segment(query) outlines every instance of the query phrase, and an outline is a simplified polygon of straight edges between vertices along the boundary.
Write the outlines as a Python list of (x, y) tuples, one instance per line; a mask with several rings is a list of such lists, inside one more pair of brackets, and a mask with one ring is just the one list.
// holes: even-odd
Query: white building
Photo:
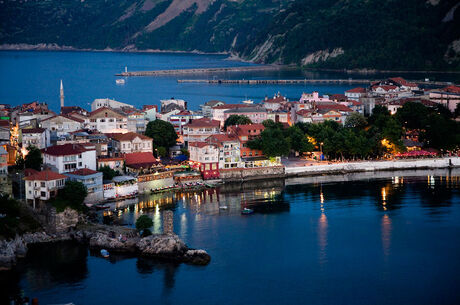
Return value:
[(358, 101), (359, 101), (360, 98), (365, 96), (366, 94), (366, 89), (361, 87), (356, 87), (358, 88), (355, 88), (345, 91), (345, 95), (347, 98), (348, 99), (352, 99)]
[(163, 112), (165, 108), (167, 108), (168, 105), (173, 104), (177, 105), (182, 108), (182, 110), (188, 109), (187, 108), (187, 103), (186, 101), (181, 99), (176, 99), (172, 98), (170, 99), (164, 100), (160, 100), (161, 104), (161, 112)]
[(217, 135), (213, 135), (206, 139), (206, 143), (217, 145), (219, 152), (219, 169), (231, 168), (235, 168), (240, 167), (240, 161), (241, 163), (240, 154), (240, 142), (236, 136), (230, 136), (226, 134), (219, 134)]
[(141, 112), (133, 112), (129, 114), (128, 113), (127, 122), (127, 127), (128, 131), (138, 133), (143, 133), (145, 132), (148, 121), (145, 117), (145, 113)]
[(217, 106), (221, 106), (225, 104), (225, 102), (216, 100), (211, 100), (202, 105), (200, 105), (201, 111), (204, 117), (212, 117), (212, 108)]
[(128, 153), (139, 152), (148, 152), (153, 153), (153, 139), (149, 137), (139, 134), (133, 132), (129, 132), (124, 134), (111, 134), (110, 136), (112, 139), (112, 148), (114, 152), (119, 152), (124, 154)]
[(82, 128), (84, 121), (76, 118), (67, 117), (62, 115), (58, 115), (51, 117), (41, 121), (40, 123), (40, 127), (49, 130), (52, 136), (60, 137), (67, 135), (72, 132), (76, 131)]
[(125, 133), (129, 131), (127, 126), (128, 120), (126, 115), (120, 112), (110, 108), (102, 107), (90, 113), (85, 123), (86, 128), (93, 130), (96, 130), (102, 133)]
[(47, 201), (57, 195), (58, 190), (64, 187), (67, 176), (48, 170), (35, 173), (23, 179), (27, 182), (25, 182), (25, 189), (26, 197), (27, 201), (35, 206), (35, 204), (41, 201)]
[(185, 110), (176, 114), (169, 116), (168, 121), (173, 125), (175, 130), (177, 134), (182, 134), (182, 132), (183, 126), (191, 122), (192, 120), (199, 119), (203, 118), (203, 115), (199, 114), (195, 114), (189, 111)]
[(225, 117), (225, 112), (228, 110), (233, 110), (241, 108), (254, 107), (253, 105), (237, 104), (224, 104), (226, 105), (221, 105), (213, 107), (212, 110), (212, 119), (220, 122), (223, 127), (226, 118)]
[(96, 149), (94, 145), (95, 144), (88, 143), (84, 144), (68, 144), (51, 146), (42, 150), (43, 154), (44, 164), (54, 169), (59, 173), (72, 172), (83, 168), (87, 168), (92, 170), (96, 170)]
[(156, 120), (157, 116), (158, 110), (156, 105), (144, 105), (142, 110), (147, 121), (152, 121)]
[(207, 138), (212, 135), (220, 133), (220, 121), (212, 120), (208, 118), (204, 118), (195, 120), (188, 124), (183, 126), (182, 130), (183, 134), (183, 139), (186, 144), (190, 142), (203, 142)]
[(22, 148), (26, 148), (30, 146), (34, 146), (40, 149), (50, 146), (50, 132), (48, 129), (40, 128), (30, 128), (28, 129), (22, 129)]
[(100, 108), (106, 107), (115, 109), (119, 109), (123, 107), (127, 107), (134, 108), (132, 105), (120, 102), (112, 99), (106, 98), (102, 99), (95, 99), (91, 104), (91, 110), (92, 112)]
[(133, 177), (129, 176), (117, 176), (113, 178), (113, 182), (115, 187), (115, 195), (117, 198), (120, 197), (132, 196), (138, 194), (138, 186), (137, 179)]

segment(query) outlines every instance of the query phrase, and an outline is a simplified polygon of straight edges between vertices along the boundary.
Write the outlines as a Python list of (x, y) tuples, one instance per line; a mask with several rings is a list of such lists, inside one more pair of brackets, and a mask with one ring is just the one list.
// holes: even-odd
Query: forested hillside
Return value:
[(238, 0), (81, 0), (47, 0), (7, 1), (0, 2), (0, 44), (34, 44), (45, 43), (87, 49), (144, 50), (150, 49), (211, 52), (227, 52), (248, 60), (267, 63), (296, 64), (319, 68), (360, 69), (460, 70), (460, 7), (456, 0), (385, 0)]

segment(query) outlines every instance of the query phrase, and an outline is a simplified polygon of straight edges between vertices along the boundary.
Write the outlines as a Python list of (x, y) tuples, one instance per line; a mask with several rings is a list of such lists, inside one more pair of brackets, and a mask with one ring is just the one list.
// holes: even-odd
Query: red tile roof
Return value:
[(319, 110), (323, 110), (322, 111), (326, 110), (327, 111), (332, 110), (346, 112), (352, 112), (352, 110), (348, 107), (344, 105), (336, 103), (317, 103), (316, 107), (318, 111)]
[(148, 152), (136, 152), (134, 153), (129, 153), (125, 155), (125, 163), (127, 166), (134, 165), (140, 165), (144, 164), (146, 165), (150, 164), (150, 166), (156, 163), (158, 163), (152, 153)]
[(62, 145), (55, 145), (41, 150), (45, 154), (56, 156), (74, 155), (82, 153), (87, 151), (94, 150), (94, 146), (90, 148), (86, 148), (84, 145), (76, 144), (66, 144)]
[(123, 133), (119, 133), (105, 134), (109, 137), (117, 141), (132, 141), (137, 137), (138, 137), (142, 140), (151, 140), (153, 139), (144, 135), (133, 132), (128, 132), (128, 133), (121, 134)]
[(30, 180), (49, 181), (61, 179), (65, 179), (68, 177), (67, 176), (54, 172), (50, 170), (43, 170), (45, 171), (38, 172), (29, 176), (24, 178), (24, 180)]
[(234, 136), (226, 134), (216, 134), (210, 136), (205, 140), (208, 142), (231, 142), (238, 141)]
[(311, 110), (303, 109), (296, 112), (296, 114), (300, 116), (308, 116), (312, 114), (314, 112)]
[(204, 118), (200, 119), (196, 119), (192, 120), (192, 122), (185, 125), (185, 127), (190, 127), (194, 128), (201, 127), (220, 127), (220, 122), (216, 120), (214, 120), (207, 118)]
[(156, 105), (143, 105), (143, 106), (142, 110), (145, 111), (149, 110), (154, 108), (154, 109), (158, 110), (158, 106)]
[(25, 178), (26, 177), (31, 176), (31, 175), (39, 173), (40, 172), (36, 170), (31, 168), (26, 168), (24, 171)]
[(267, 98), (262, 101), (264, 103), (278, 103), (285, 102), (287, 101), (286, 97), (279, 95), (281, 96), (276, 96), (272, 98)]
[(453, 93), (460, 93), (460, 86), (451, 85), (446, 87), (445, 87), (441, 89), (443, 91)]
[(22, 134), (27, 134), (38, 133), (42, 133), (46, 131), (46, 129), (42, 128), (24, 128), (26, 129), (22, 129)]
[(42, 120), (41, 122), (53, 119), (57, 117), (63, 117), (68, 119), (71, 120), (72, 120), (80, 123), (85, 122), (81, 120), (73, 117), (61, 115), (56, 115), (51, 117), (50, 117)]
[(391, 85), (376, 85), (378, 86), (373, 86), (372, 89), (374, 90), (380, 87), (381, 88), (385, 90), (386, 91), (393, 90), (397, 88), (397, 86)]
[(354, 88), (346, 91), (344, 92), (351, 93), (366, 93), (366, 89), (361, 87), (356, 87), (358, 88)]
[[(225, 104), (223, 105), (212, 107), (212, 109), (229, 109), (242, 108), (251, 107), (251, 105), (241, 104)], [(253, 105), (252, 106), (253, 108)]]
[(99, 108), (89, 113), (89, 117), (90, 117), (100, 112), (107, 111), (109, 111), (117, 114), (121, 116), (126, 116), (126, 114), (123, 114), (118, 111), (115, 110), (111, 108), (107, 107), (104, 106), (104, 107)]
[(100, 172), (86, 168), (83, 168), (78, 170), (77, 170), (70, 173), (69, 174), (81, 176), (86, 176), (96, 174)]
[(202, 148), (206, 146), (214, 146), (216, 145), (204, 142), (189, 142), (189, 144), (187, 145), (194, 147)]
[(402, 85), (400, 86), (413, 87), (417, 87), (417, 84), (409, 82), (403, 78), (401, 77), (395, 77), (393, 78), (389, 78), (389, 80), (394, 82), (395, 83)]

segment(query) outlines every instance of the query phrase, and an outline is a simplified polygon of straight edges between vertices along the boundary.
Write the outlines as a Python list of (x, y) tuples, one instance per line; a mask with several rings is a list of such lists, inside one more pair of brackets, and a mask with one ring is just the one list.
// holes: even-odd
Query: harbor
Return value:
[(247, 84), (251, 85), (270, 84), (322, 84), (348, 84), (346, 85), (361, 84), (368, 85), (373, 81), (368, 79), (353, 79), (348, 79), (180, 79), (176, 81), (179, 83), (195, 83), (218, 84)]

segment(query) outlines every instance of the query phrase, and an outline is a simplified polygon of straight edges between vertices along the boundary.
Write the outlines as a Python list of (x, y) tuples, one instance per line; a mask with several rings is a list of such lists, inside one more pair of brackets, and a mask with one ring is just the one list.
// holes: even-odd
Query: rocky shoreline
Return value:
[(131, 254), (156, 259), (170, 260), (180, 262), (196, 265), (207, 265), (211, 259), (210, 255), (204, 250), (198, 250), (189, 248), (176, 234), (157, 234), (146, 237), (140, 237), (136, 230), (123, 227), (94, 224), (86, 224), (72, 229), (65, 233), (51, 234), (43, 232), (28, 233), (10, 240), (0, 240), (0, 270), (10, 270), (17, 262), (17, 260), (26, 256), (29, 245), (74, 240), (88, 245), (89, 249), (105, 249), (110, 252)]

